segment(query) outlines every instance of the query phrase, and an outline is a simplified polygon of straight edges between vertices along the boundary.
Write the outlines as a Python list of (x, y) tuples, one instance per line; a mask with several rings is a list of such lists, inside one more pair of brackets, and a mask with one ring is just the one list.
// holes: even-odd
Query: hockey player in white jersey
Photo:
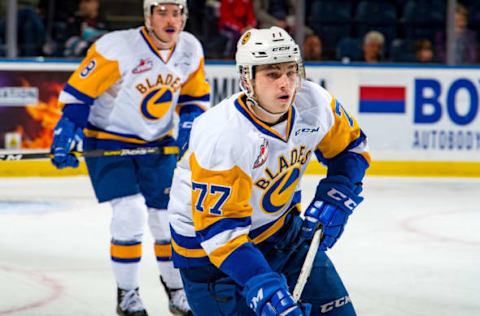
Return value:
[[(72, 75), (59, 97), (59, 102), (64, 104), (63, 115), (55, 128), (52, 148), (53, 164), (59, 168), (78, 166), (78, 160), (69, 152), (83, 129), (84, 137), (84, 150), (148, 147), (161, 147), (167, 149), (164, 154), (129, 157), (103, 157), (86, 159), (89, 175), (99, 202), (109, 202), (112, 207), (110, 254), (118, 290), (117, 312), (121, 315), (147, 315), (139, 294), (139, 270), (142, 253), (142, 238), (146, 221), (155, 240), (154, 249), (163, 284), (168, 294), (170, 311), (175, 314), (184, 315), (191, 314), (178, 270), (173, 268), (171, 257), (170, 234), (168, 216), (166, 211), (173, 172), (176, 165), (178, 148), (180, 157), (187, 147), (192, 120), (209, 107), (209, 86), (205, 80), (203, 52), (199, 41), (189, 33), (182, 31), (187, 19), (186, 0), (144, 0), (145, 27), (123, 31), (110, 32), (94, 43), (79, 67)], [(177, 110), (180, 120), (177, 140), (173, 139), (174, 115)]]
[[(168, 211), (170, 216), (174, 265), (180, 269), (188, 300), (194, 314), (199, 316), (228, 315), (356, 315), (348, 293), (325, 251), (333, 246), (341, 235), (349, 216), (361, 200), (362, 180), (370, 162), (366, 138), (355, 120), (332, 95), (315, 83), (303, 81), (303, 67), (299, 48), (287, 32), (277, 27), (266, 29), (251, 29), (242, 36), (237, 46), (236, 61), (243, 91), (228, 98), (197, 119), (193, 124), (189, 149), (175, 171)], [(300, 181), (310, 160), (314, 156), (328, 167), (327, 176), (319, 182), (315, 196), (305, 213), (305, 221), (300, 218)], [(310, 276), (301, 297), (301, 303), (294, 300), (291, 294), (315, 231), (320, 224), (324, 233)]]

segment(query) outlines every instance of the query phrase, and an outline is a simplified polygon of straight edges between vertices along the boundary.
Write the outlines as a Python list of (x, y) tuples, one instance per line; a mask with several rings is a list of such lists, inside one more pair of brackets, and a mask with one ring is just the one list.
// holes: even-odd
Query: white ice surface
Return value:
[[(435, 179), (370, 177), (365, 180), (364, 201), (351, 218), (343, 237), (329, 253), (345, 283), (359, 315), (376, 316), (439, 316), (448, 315), (465, 316), (480, 315), (480, 179)], [(0, 178), (0, 315), (114, 315), (116, 288), (110, 267), (109, 252), (109, 223), (111, 211), (108, 204), (96, 204), (88, 178), (84, 177), (66, 178)], [(150, 315), (168, 315), (167, 300), (158, 279), (151, 238), (146, 229), (140, 284), (142, 297)], [(313, 177), (304, 177), (304, 206), (312, 197), (317, 179)]]

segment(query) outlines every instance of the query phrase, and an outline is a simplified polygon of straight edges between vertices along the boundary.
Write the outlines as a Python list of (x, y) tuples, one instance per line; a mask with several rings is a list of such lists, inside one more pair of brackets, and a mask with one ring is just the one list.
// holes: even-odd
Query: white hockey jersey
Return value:
[(181, 267), (196, 266), (211, 263), (218, 267), (236, 249), (245, 242), (261, 243), (266, 241), (282, 228), (287, 212), (300, 210), (300, 180), (313, 154), (328, 160), (345, 151), (351, 151), (363, 156), (366, 162), (370, 161), (366, 140), (357, 123), (328, 92), (316, 84), (305, 81), (297, 94), (294, 104), (289, 111), (287, 120), (275, 126), (271, 127), (258, 120), (245, 105), (245, 94), (237, 93), (206, 112), (195, 121), (191, 134), (189, 150), (176, 169), (170, 196), (169, 211), (172, 234), (173, 259), (176, 266)]
[(170, 133), (173, 127), (173, 114), (182, 106), (190, 104), (206, 109), (209, 105), (209, 86), (205, 79), (203, 51), (200, 43), (194, 36), (186, 32), (180, 33), (176, 44), (165, 61), (151, 40), (146, 29), (142, 28), (112, 32), (100, 38), (89, 50), (87, 55), (67, 83), (59, 98), (60, 104), (84, 104), (92, 107), (88, 118), (89, 126), (83, 131), (87, 137), (118, 140), (119, 141), (139, 144), (160, 139)]

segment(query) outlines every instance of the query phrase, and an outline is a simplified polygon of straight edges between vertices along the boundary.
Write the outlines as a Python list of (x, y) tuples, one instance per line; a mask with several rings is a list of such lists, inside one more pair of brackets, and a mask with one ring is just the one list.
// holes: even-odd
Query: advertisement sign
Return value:
[(24, 148), (31, 149), (48, 148), (51, 143), (51, 137), (53, 129), (61, 114), (57, 104), (58, 95), (72, 70), (52, 70), (47, 63), (41, 69), (35, 63), (31, 68), (28, 64), (20, 63), (16, 65), (17, 69), (13, 67), (12, 62), (4, 65), (0, 63), (0, 148)]
[[(480, 122), (479, 107), (480, 77), (477, 69), (429, 67), (384, 67), (312, 66), (306, 65), (306, 72), (308, 79), (321, 84), (340, 100), (343, 106), (356, 117), (369, 137), (371, 150), (376, 160), (465, 161), (480, 161)], [(211, 65), (207, 73), (214, 83), (213, 87), (218, 96), (225, 96), (238, 84), (235, 80), (235, 68), (222, 65)]]
[[(462, 67), (363, 65), (307, 65), (306, 70), (307, 79), (326, 87), (341, 103), (345, 109), (357, 118), (369, 139), (370, 150), (375, 161), (458, 162), (480, 162), (480, 116), (479, 112), (480, 78), (478, 69)], [(52, 130), (61, 113), (57, 105), (57, 97), (69, 75), (77, 67), (76, 63), (0, 63), (0, 129), (0, 147), (18, 148), (18, 142), (22, 142), (20, 148), (49, 148), (51, 141)], [(211, 97), (213, 105), (241, 89), (234, 64), (229, 62), (207, 63), (206, 72), (212, 91)]]
[(372, 144), (373, 148), (380, 153), (383, 159), (395, 160), (464, 161), (480, 161), (480, 146), (479, 83), (478, 71), (467, 69), (413, 69), (396, 69), (394, 74), (383, 71), (379, 72), (364, 71), (359, 75), (358, 92), (358, 116), (364, 125), (371, 138), (380, 140)]

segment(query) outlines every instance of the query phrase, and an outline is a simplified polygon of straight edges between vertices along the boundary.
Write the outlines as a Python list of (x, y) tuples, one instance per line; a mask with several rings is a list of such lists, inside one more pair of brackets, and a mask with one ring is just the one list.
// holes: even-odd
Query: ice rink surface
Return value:
[[(394, 178), (366, 177), (364, 188), (365, 200), (352, 216), (341, 240), (329, 253), (345, 283), (359, 315), (376, 316), (439, 316), (446, 315), (467, 316), (480, 315), (480, 179)], [(0, 178), (0, 315), (114, 315), (116, 290), (109, 262), (109, 231), (110, 209), (108, 204), (96, 204), (88, 178), (82, 177), (66, 178)], [(168, 315), (167, 300), (159, 281), (153, 254), (152, 240), (147, 232), (144, 244), (140, 290), (149, 315)], [(308, 175), (304, 179), (303, 205), (308, 204), (318, 179)]]

